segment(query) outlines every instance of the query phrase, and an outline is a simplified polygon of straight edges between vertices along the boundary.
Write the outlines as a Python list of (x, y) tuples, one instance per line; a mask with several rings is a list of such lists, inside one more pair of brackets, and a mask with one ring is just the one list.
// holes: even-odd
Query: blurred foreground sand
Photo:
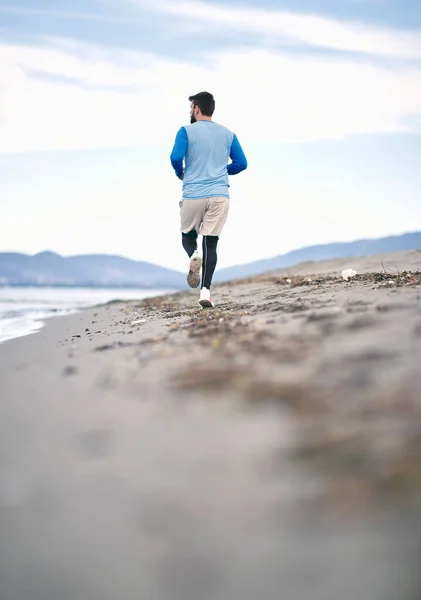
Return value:
[[(421, 276), (401, 273), (421, 271), (421, 252), (406, 252), (387, 256), (314, 263), (214, 287), (215, 311), (202, 311), (197, 305), (197, 291), (135, 302), (115, 303), (51, 321), (39, 333), (0, 345), (0, 600), (273, 600), (420, 600), (421, 518)], [(359, 275), (347, 283), (339, 276), (343, 268), (355, 268)]]

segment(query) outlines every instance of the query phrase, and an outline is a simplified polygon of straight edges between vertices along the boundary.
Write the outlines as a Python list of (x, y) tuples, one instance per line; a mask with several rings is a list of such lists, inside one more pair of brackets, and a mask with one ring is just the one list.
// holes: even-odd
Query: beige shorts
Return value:
[(180, 203), (181, 231), (186, 234), (195, 229), (197, 233), (203, 236), (220, 236), (228, 216), (229, 206), (229, 199), (225, 197), (214, 196), (214, 197), (195, 199), (183, 199)]

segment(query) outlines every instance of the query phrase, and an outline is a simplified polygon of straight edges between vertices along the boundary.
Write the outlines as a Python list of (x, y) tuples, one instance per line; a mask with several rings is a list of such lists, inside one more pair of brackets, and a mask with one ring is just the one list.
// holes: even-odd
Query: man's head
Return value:
[(215, 109), (215, 102), (214, 98), (212, 94), (208, 92), (200, 92), (200, 93), (193, 95), (188, 98), (191, 104), (190, 109), (190, 119), (191, 123), (201, 120), (209, 120), (212, 116)]

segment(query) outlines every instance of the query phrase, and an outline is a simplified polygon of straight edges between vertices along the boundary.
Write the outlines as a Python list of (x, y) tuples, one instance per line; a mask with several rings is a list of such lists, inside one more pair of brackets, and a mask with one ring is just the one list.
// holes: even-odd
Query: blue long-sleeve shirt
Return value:
[(181, 128), (177, 133), (173, 149), (170, 158), (177, 177), (183, 178), (183, 199), (194, 199), (215, 196), (229, 197), (229, 176), (239, 173), (247, 168), (247, 160), (236, 135), (226, 128), (212, 121), (203, 120)]

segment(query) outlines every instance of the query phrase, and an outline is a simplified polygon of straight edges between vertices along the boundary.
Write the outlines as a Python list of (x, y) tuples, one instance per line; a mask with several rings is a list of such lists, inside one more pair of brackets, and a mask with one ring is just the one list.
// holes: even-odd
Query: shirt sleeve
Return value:
[(174, 145), (170, 157), (171, 163), (178, 178), (183, 175), (183, 161), (185, 157), (187, 150), (188, 144), (188, 140), (187, 133), (185, 127), (181, 127), (177, 133)]
[(230, 153), (230, 158), (232, 161), (227, 167), (228, 175), (234, 175), (239, 173), (247, 168), (247, 160), (240, 144), (236, 135), (234, 134), (231, 146)]

